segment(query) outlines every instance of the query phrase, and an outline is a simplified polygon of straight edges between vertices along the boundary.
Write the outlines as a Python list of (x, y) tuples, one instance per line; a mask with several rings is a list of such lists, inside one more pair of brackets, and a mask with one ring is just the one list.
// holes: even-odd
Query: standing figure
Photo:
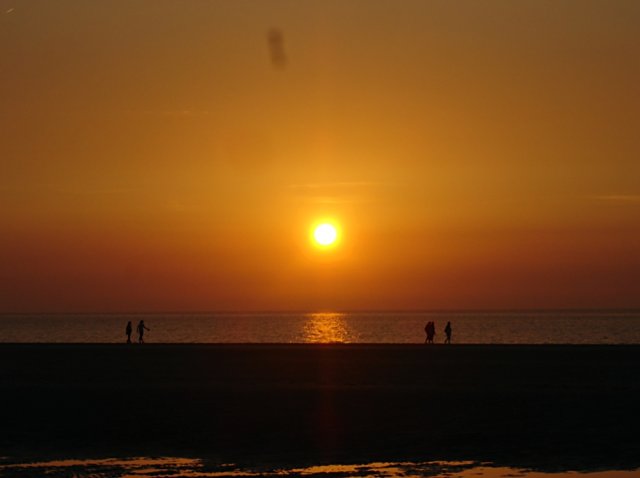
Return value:
[(125, 343), (129, 344), (131, 343), (132, 325), (131, 321), (128, 321), (127, 325), (126, 326), (126, 331), (125, 331), (127, 338), (127, 342)]
[(450, 321), (448, 321), (446, 326), (444, 330), (444, 331), (446, 335), (445, 344), (449, 344), (451, 343), (451, 339), (452, 329)]
[(145, 329), (146, 330), (150, 330), (150, 329), (146, 327), (143, 320), (140, 320), (139, 325), (138, 323), (137, 329), (139, 336), (138, 344), (139, 342), (140, 344), (144, 343), (144, 339), (143, 338)]
[(430, 321), (425, 325), (425, 329), (426, 336), (425, 343), (433, 343), (433, 341), (435, 333), (435, 326), (434, 322)]

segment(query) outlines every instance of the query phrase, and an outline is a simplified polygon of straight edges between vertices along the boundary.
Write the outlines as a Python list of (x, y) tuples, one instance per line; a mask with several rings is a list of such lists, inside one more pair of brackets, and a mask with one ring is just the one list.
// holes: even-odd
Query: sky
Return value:
[[(640, 308), (640, 2), (633, 0), (446, 1), (382, 0), (0, 0), (0, 312), (321, 311), (458, 309)], [(310, 227), (327, 219), (340, 227), (340, 241), (321, 250), (310, 242)]]

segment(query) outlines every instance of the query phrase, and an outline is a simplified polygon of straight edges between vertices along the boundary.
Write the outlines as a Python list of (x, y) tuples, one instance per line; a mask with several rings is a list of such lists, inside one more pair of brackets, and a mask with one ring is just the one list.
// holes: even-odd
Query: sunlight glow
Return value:
[(324, 223), (319, 225), (314, 229), (313, 236), (316, 243), (321, 246), (328, 246), (332, 244), (336, 241), (338, 237), (338, 233), (336, 227), (328, 223)]
[(347, 343), (352, 341), (348, 327), (343, 314), (337, 313), (312, 313), (307, 315), (303, 333), (304, 335), (303, 341), (309, 343)]

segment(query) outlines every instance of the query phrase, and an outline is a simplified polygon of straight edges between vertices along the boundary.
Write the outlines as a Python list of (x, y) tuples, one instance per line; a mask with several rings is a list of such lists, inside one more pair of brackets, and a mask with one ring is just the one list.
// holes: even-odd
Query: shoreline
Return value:
[(609, 343), (501, 343), (458, 343), (446, 344), (439, 342), (428, 344), (417, 342), (413, 343), (345, 342), (256, 342), (250, 343), (230, 342), (146, 342), (142, 344), (132, 341), (131, 345), (124, 342), (0, 342), (0, 348), (24, 348), (28, 347), (43, 348), (143, 348), (197, 348), (210, 349), (221, 348), (250, 349), (321, 348), (374, 348), (389, 349), (393, 348), (406, 349), (417, 348), (421, 349), (438, 348), (473, 349), (543, 349), (562, 349), (566, 348), (599, 349), (609, 348), (618, 349), (626, 348), (631, 349), (636, 348), (640, 350), (640, 344), (630, 343), (613, 344)]
[(0, 455), (13, 459), (154, 456), (179, 456), (203, 458), (212, 464), (230, 462), (251, 466), (395, 461), (468, 460), (544, 470), (613, 468), (624, 469), (640, 468), (640, 414), (636, 413), (640, 397), (640, 345), (303, 344), (133, 344), (0, 344), (0, 422), (4, 431), (0, 439)]

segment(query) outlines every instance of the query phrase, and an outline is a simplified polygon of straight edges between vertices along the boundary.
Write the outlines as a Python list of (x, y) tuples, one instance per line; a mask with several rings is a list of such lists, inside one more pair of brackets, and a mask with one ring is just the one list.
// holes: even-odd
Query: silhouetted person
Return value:
[(145, 342), (143, 338), (145, 329), (146, 330), (150, 330), (150, 329), (146, 327), (143, 320), (141, 320), (137, 326), (137, 330), (139, 335), (139, 340), (137, 341), (141, 344)]
[(425, 328), (426, 338), (425, 343), (433, 343), (433, 341), (435, 334), (435, 326), (434, 322), (430, 321), (426, 324)]
[(445, 343), (446, 344), (450, 344), (451, 342), (452, 329), (450, 321), (448, 321), (446, 326), (444, 330), (446, 336)]
[(131, 321), (128, 321), (126, 328), (127, 344), (129, 344), (131, 343), (132, 325)]

